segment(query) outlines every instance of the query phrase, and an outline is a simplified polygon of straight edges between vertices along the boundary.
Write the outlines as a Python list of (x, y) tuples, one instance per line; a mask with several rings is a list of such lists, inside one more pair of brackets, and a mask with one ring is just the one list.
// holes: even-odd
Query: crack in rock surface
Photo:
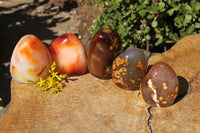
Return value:
[(200, 128), (199, 126), (200, 124), (200, 111), (199, 113), (200, 107), (200, 64), (199, 60), (200, 58), (200, 34), (196, 34), (185, 37), (179, 41), (169, 50), (159, 55), (152, 56), (148, 62), (149, 65), (153, 65), (157, 62), (164, 62), (170, 65), (174, 69), (176, 73), (179, 78), (179, 92), (178, 96), (180, 96), (179, 100), (176, 101), (172, 106), (164, 108), (152, 108), (151, 113), (153, 117), (151, 120), (151, 124), (152, 132), (171, 132), (175, 133), (184, 132), (199, 132)]
[(153, 133), (151, 123), (151, 121), (153, 117), (151, 113), (151, 108), (153, 107), (148, 107), (147, 109), (149, 114), (148, 123), (148, 125), (150, 133)]

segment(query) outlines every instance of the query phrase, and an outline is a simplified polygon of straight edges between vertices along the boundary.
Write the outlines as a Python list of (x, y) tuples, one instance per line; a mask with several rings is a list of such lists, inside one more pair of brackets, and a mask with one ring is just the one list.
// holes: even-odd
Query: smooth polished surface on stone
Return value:
[(157, 62), (164, 62), (170, 65), (175, 71), (179, 79), (179, 92), (178, 97), (173, 106), (165, 108), (153, 108), (149, 110), (152, 115), (150, 122), (152, 127), (152, 132), (171, 132), (175, 133), (182, 132), (199, 132), (200, 128), (199, 126), (200, 124), (200, 86), (200, 61), (199, 63), (200, 57), (200, 34), (196, 34), (185, 37), (176, 43), (172, 48), (165, 52), (159, 55), (152, 56), (149, 60), (148, 64), (151, 65)]
[(70, 77), (63, 90), (63, 91), (57, 94), (50, 94), (50, 92), (40, 92), (38, 87), (30, 84), (19, 84), (12, 80), (11, 83), (11, 102), (5, 115), (1, 118), (0, 125), (0, 133), (19, 132), (59, 132), (64, 133), (68, 132), (77, 133), (84, 132), (91, 133), (95, 132), (98, 133), (107, 132), (105, 133), (128, 132), (155, 133), (161, 132), (168, 133), (175, 133), (186, 132), (195, 133), (200, 131), (200, 110), (200, 65), (199, 61), (200, 57), (200, 35), (198, 34), (183, 38), (169, 50), (164, 53), (150, 57), (148, 64), (154, 64), (159, 61), (169, 64), (175, 71), (179, 80), (179, 88), (178, 97), (173, 105), (164, 108), (154, 107), (149, 108), (149, 105), (144, 102), (138, 90), (136, 91), (125, 90), (118, 87), (115, 84), (112, 80), (103, 80), (96, 78), (90, 74), (86, 74), (78, 77)]

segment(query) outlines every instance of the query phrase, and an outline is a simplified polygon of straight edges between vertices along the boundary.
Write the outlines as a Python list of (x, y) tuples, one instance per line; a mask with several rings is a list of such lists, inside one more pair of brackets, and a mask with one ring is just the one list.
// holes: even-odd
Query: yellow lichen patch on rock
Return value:
[(146, 70), (146, 64), (145, 64), (140, 61), (138, 61), (136, 65), (136, 71), (142, 70)]

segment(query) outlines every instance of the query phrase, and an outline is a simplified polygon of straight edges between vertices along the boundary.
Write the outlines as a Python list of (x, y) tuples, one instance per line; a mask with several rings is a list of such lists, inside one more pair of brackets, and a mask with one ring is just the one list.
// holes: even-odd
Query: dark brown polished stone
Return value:
[(114, 59), (117, 55), (121, 53), (122, 47), (120, 38), (118, 34), (118, 33), (113, 30), (109, 29), (101, 29), (95, 34), (90, 44), (90, 46), (88, 56), (88, 69), (91, 74), (96, 77), (103, 79), (107, 79), (111, 78), (112, 70), (112, 64)]

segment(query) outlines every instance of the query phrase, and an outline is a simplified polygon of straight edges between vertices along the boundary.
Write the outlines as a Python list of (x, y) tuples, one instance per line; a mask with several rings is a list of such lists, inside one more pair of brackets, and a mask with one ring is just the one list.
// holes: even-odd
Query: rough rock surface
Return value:
[(154, 56), (149, 59), (149, 65), (155, 64), (157, 62), (164, 62), (170, 65), (174, 69), (176, 73), (179, 77), (180, 90), (179, 97), (174, 105), (167, 108), (153, 108), (149, 111), (152, 115), (150, 122), (151, 123), (152, 131), (157, 133), (158, 132), (174, 133), (179, 132), (188, 132), (195, 133), (200, 131), (200, 102), (200, 61), (199, 63), (200, 57), (200, 34), (196, 34), (185, 37), (179, 41), (169, 50), (159, 55)]
[(85, 74), (85, 75), (77, 77), (71, 77), (62, 92), (57, 94), (50, 94), (50, 92), (40, 92), (38, 88), (33, 85), (27, 84), (20, 84), (12, 80), (11, 85), (11, 101), (10, 106), (7, 112), (1, 120), (0, 125), (0, 131), (3, 132), (40, 132), (71, 132), (75, 133), (80, 132), (88, 133), (93, 132), (99, 133), (106, 132), (112, 133), (117, 132), (127, 132), (138, 131), (148, 133), (149, 129), (148, 124), (149, 114), (147, 109), (149, 105), (146, 105), (138, 94), (139, 91), (126, 91), (115, 86), (112, 80), (101, 80), (96, 78), (89, 74)]
[(161, 133), (159, 132), (166, 133), (196, 133), (200, 131), (200, 117), (199, 119), (200, 113), (200, 74), (197, 74), (193, 81), (192, 82), (190, 87), (192, 88), (192, 92), (189, 94), (188, 94), (182, 99), (178, 102), (173, 105), (173, 106), (166, 108), (152, 108), (151, 112), (152, 116), (151, 122), (152, 130), (155, 133)]
[(199, 63), (200, 55), (200, 34), (196, 34), (194, 35), (190, 35), (180, 40), (169, 50), (159, 55), (151, 57), (148, 62), (150, 66), (151, 65), (154, 64), (157, 62), (161, 61), (166, 63), (170, 65), (175, 71), (178, 76), (181, 76), (185, 78), (189, 82), (191, 82), (199, 71), (200, 71), (200, 61)]
[(7, 111), (0, 121), (0, 132), (50, 132), (70, 132), (77, 133), (81, 132), (86, 133), (94, 132), (98, 133), (106, 132), (110, 133), (121, 132), (161, 133), (160, 132), (172, 133), (187, 132), (195, 133), (200, 131), (200, 126), (200, 110), (200, 65), (199, 61), (200, 57), (200, 35), (196, 34), (183, 38), (173, 47), (168, 51), (162, 54), (151, 57), (150, 58), (148, 63), (151, 65), (159, 61), (165, 62), (171, 66), (179, 77), (180, 88), (179, 97), (172, 106), (164, 108), (150, 107), (144, 102), (139, 93), (139, 90), (133, 91), (124, 90), (117, 87), (112, 80), (104, 80), (98, 79), (89, 74), (90, 73), (77, 77), (70, 77), (65, 87), (61, 93), (55, 94), (50, 94), (50, 92), (40, 92), (38, 87), (30, 84), (19, 84), (12, 80), (11, 83), (11, 102)]

